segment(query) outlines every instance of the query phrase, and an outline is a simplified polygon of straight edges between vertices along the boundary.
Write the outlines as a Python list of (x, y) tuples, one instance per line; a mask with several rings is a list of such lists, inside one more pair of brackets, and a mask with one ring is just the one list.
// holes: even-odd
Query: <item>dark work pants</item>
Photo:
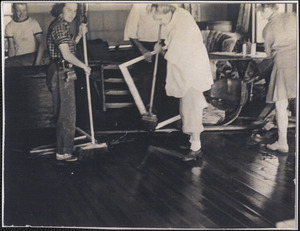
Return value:
[[(66, 71), (59, 71), (56, 63), (51, 63), (49, 69), (48, 68), (47, 83), (48, 87), (52, 94), (53, 100), (54, 112), (54, 116), (56, 120), (56, 137), (57, 153), (61, 154), (72, 153), (73, 151), (75, 131), (76, 115), (75, 90), (75, 85), (74, 81), (66, 82), (65, 79)], [(65, 70), (70, 70), (69, 68)]]
[[(144, 104), (147, 107), (150, 103), (152, 83), (155, 59), (155, 55), (153, 55), (151, 64), (144, 60), (139, 62), (135, 66), (135, 71), (133, 75), (136, 79), (136, 86)], [(154, 100), (155, 108), (159, 107), (158, 106), (156, 100), (161, 95), (161, 91), (164, 91), (165, 80), (166, 74), (166, 62), (164, 58), (160, 55), (159, 56), (157, 74), (155, 91)], [(150, 51), (150, 52), (154, 50), (154, 46), (157, 42), (144, 42), (140, 41), (143, 46)], [(135, 47), (135, 56), (140, 56), (142, 55), (137, 47)]]
[[(179, 100), (173, 97), (166, 96), (165, 86), (166, 78), (166, 70), (167, 62), (163, 56), (159, 55), (158, 61), (158, 65), (155, 90), (154, 99), (153, 111), (159, 118), (159, 120), (164, 120), (179, 114)], [(154, 66), (155, 60), (155, 55), (153, 55), (151, 64), (144, 60), (139, 62), (135, 66), (135, 71), (132, 76), (136, 78), (137, 80), (135, 84), (141, 97), (146, 109), (150, 102), (151, 91), (152, 85)], [(144, 42), (140, 41), (143, 46), (151, 52), (154, 48), (156, 42)], [(135, 56), (141, 56), (141, 54), (137, 47), (133, 46), (135, 47)]]
[[(152, 61), (153, 62), (149, 63), (144, 60), (141, 61), (136, 64), (135, 65), (135, 69), (133, 75), (134, 78), (136, 78), (136, 82), (135, 83), (138, 91), (145, 106), (146, 107), (149, 105), (150, 101), (151, 89), (153, 76), (154, 62), (154, 56), (152, 57)], [(141, 42), (142, 45), (151, 52), (153, 50), (155, 43), (153, 42)], [(142, 55), (137, 47), (135, 47), (135, 56), (138, 56), (137, 57)]]

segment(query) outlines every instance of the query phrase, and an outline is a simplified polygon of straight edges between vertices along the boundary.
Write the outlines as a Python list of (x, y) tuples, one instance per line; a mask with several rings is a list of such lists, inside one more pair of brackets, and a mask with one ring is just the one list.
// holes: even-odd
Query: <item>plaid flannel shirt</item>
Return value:
[(53, 59), (62, 59), (62, 55), (60, 51), (59, 46), (61, 44), (68, 44), (70, 49), (71, 53), (75, 54), (76, 52), (76, 44), (74, 39), (70, 32), (70, 24), (63, 19), (62, 16), (58, 16), (55, 20), (53, 20), (48, 29), (47, 38), (47, 46), (49, 54), (52, 60)]

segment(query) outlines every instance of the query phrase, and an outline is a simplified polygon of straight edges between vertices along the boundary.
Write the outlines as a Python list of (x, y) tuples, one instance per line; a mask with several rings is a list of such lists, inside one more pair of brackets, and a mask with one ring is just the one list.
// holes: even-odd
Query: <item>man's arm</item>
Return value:
[(130, 38), (130, 41), (138, 48), (141, 53), (145, 58), (145, 59), (147, 62), (151, 62), (152, 61), (152, 57), (151, 52), (142, 45), (138, 39), (136, 39)]
[(11, 57), (15, 56), (15, 51), (14, 42), (13, 38), (8, 38), (8, 56)]
[(37, 55), (36, 60), (34, 65), (36, 66), (41, 64), (41, 60), (43, 56), (44, 50), (43, 38), (42, 34), (36, 34), (35, 37), (37, 41), (38, 45)]

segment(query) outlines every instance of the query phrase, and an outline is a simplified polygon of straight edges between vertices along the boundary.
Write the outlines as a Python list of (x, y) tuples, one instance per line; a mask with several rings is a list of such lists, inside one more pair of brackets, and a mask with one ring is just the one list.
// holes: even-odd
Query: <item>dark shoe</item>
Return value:
[(78, 160), (79, 159), (71, 154), (58, 154), (57, 152), (56, 157), (56, 159), (59, 160), (63, 160), (69, 162), (73, 162)]
[(190, 150), (187, 155), (182, 158), (182, 161), (187, 162), (185, 161), (189, 161), (196, 160), (197, 158), (201, 158), (203, 154), (200, 148), (198, 151), (196, 151)]

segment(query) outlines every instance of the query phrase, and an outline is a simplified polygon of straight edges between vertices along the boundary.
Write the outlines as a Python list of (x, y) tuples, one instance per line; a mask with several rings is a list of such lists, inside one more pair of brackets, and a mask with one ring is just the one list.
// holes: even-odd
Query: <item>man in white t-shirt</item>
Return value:
[(40, 65), (44, 50), (42, 30), (38, 22), (34, 19), (29, 17), (27, 11), (27, 3), (13, 3), (12, 7), (13, 13), (13, 18), (11, 22), (7, 24), (5, 31), (5, 35), (8, 40), (8, 56), (10, 57), (19, 56), (27, 54), (31, 54), (25, 57), (31, 58), (32, 56), (34, 60), (34, 65)]

